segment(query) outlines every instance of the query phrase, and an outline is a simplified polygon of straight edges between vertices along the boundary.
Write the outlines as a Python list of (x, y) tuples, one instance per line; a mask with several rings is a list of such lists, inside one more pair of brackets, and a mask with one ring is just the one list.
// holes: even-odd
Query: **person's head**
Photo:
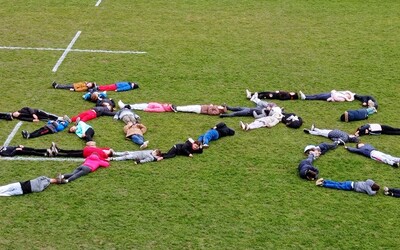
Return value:
[(218, 109), (221, 114), (225, 113), (227, 111), (226, 108), (226, 107), (220, 105), (216, 107), (218, 108)]
[(86, 85), (88, 89), (91, 89), (95, 87), (96, 85), (96, 83), (94, 82), (86, 82)]
[(369, 134), (369, 130), (366, 128), (365, 130), (364, 128), (361, 128), (357, 129), (357, 130), (354, 135), (357, 136), (363, 135), (367, 135)]
[(195, 140), (192, 144), (192, 149), (195, 150), (199, 150), (201, 148), (202, 144), (201, 142), (196, 140), (196, 142)]
[(366, 144), (362, 143), (357, 143), (356, 146), (356, 148), (360, 148), (364, 146)]
[(372, 190), (375, 191), (379, 191), (380, 187), (378, 184), (374, 183), (373, 184), (371, 187)]
[(365, 106), (372, 107), (376, 107), (376, 103), (370, 99), (369, 99)]
[(317, 173), (315, 171), (311, 170), (307, 170), (306, 173), (306, 178), (309, 180), (315, 180), (317, 177)]
[(16, 118), (19, 117), (20, 113), (21, 112), (16, 111), (12, 113), (12, 117)]
[(137, 83), (133, 82), (131, 84), (132, 89), (136, 89), (140, 87), (139, 86)]
[(96, 101), (100, 98), (97, 97), (99, 97), (99, 93), (98, 92), (94, 92), (90, 94), (90, 97), (91, 101)]
[(301, 127), (303, 123), (303, 122), (302, 118), (292, 113), (290, 114), (285, 114), (284, 121), (284, 122), (287, 127), (296, 129)]
[(88, 141), (87, 143), (86, 141), (86, 146), (95, 147), (96, 146), (96, 142), (94, 141)]
[(307, 145), (304, 149), (304, 153), (308, 155), (310, 151), (314, 150), (315, 146), (316, 145)]
[(75, 125), (73, 126), (71, 126), (68, 131), (70, 133), (75, 133), (77, 128)]
[(359, 141), (359, 137), (355, 135), (349, 135), (349, 142), (358, 143)]
[(152, 155), (154, 156), (161, 157), (161, 153), (162, 154), (160, 149), (156, 149), (152, 151)]

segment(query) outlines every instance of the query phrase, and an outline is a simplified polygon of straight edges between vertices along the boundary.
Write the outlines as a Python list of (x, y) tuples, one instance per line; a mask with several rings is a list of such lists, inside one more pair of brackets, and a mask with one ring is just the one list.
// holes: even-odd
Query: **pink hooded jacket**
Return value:
[(95, 153), (92, 154), (86, 158), (82, 165), (89, 167), (91, 170), (91, 172), (93, 172), (97, 170), (100, 166), (103, 167), (109, 167), (110, 165), (111, 164), (107, 161), (100, 159), (100, 157)]

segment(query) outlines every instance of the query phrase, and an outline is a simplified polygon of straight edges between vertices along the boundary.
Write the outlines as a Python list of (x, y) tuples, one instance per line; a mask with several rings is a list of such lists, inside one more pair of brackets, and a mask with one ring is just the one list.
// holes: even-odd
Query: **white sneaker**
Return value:
[(246, 96), (249, 100), (252, 96), (251, 93), (247, 88), (246, 90)]
[(245, 124), (241, 121), (238, 123), (240, 123), (240, 127), (243, 129), (241, 130), (245, 130), (246, 128)]
[(302, 100), (305, 100), (306, 98), (305, 94), (301, 91), (299, 91), (300, 96)]
[(149, 141), (145, 141), (140, 147), (140, 149), (144, 149), (148, 147), (148, 145)]
[(258, 93), (256, 92), (251, 96), (250, 101), (251, 101), (255, 102), (258, 98)]
[(317, 186), (322, 186), (323, 184), (324, 179), (322, 178), (321, 178), (317, 180), (316, 183)]
[(123, 100), (119, 100), (118, 103), (119, 108), (121, 109), (125, 107), (125, 104), (121, 101)]
[(313, 131), (315, 130), (315, 126), (316, 125), (312, 124), (310, 130)]

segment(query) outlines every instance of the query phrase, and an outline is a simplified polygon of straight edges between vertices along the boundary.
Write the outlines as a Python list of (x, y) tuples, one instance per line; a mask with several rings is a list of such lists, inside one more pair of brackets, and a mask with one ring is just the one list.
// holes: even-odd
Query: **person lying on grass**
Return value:
[(183, 143), (179, 143), (174, 145), (173, 146), (167, 153), (162, 153), (161, 156), (165, 159), (172, 158), (178, 155), (193, 157), (193, 154), (196, 153), (201, 154), (203, 151), (202, 147), (202, 143), (198, 141), (194, 141), (192, 138), (188, 138), (188, 140)]
[(340, 182), (329, 180), (325, 180), (321, 178), (316, 181), (316, 185), (318, 186), (335, 189), (365, 193), (372, 196), (372, 195), (376, 195), (377, 191), (379, 191), (380, 187), (380, 186), (373, 181), (374, 180), (369, 179), (365, 181), (348, 181)]
[(102, 167), (106, 168), (110, 166), (109, 161), (101, 159), (98, 155), (97, 153), (92, 153), (91, 155), (87, 157), (83, 163), (72, 172), (67, 174), (58, 174), (57, 178), (57, 182), (63, 184), (71, 182), (83, 176), (95, 171), (100, 167)]
[(161, 161), (163, 158), (160, 150), (159, 149), (155, 149), (153, 150), (146, 150), (134, 151), (118, 152), (114, 152), (113, 157), (108, 158), (109, 161), (116, 161), (133, 160), (135, 164), (141, 164), (154, 161)]

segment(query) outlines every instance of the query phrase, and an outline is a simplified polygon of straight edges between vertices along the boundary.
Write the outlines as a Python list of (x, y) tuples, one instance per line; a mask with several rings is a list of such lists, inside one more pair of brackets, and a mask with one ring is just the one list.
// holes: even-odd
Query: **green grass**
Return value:
[[(62, 51), (0, 50), (0, 111), (14, 111), (26, 106), (41, 108), (53, 113), (73, 115), (92, 106), (80, 98), (83, 94), (51, 89), (51, 81), (70, 82), (86, 80), (108, 83), (125, 80), (136, 81), (141, 85), (138, 90), (120, 93), (109, 93), (110, 97), (129, 103), (156, 101), (180, 105), (209, 103), (248, 106), (253, 105), (245, 97), (245, 91), (288, 90), (313, 94), (334, 89), (374, 95), (380, 104), (379, 112), (369, 118), (368, 122), (399, 126), (400, 34), (400, 3), (393, 1), (222, 1), (103, 1), (99, 7), (94, 7), (96, 1), (0, 1), (0, 46), (66, 48), (78, 30), (83, 32), (72, 48), (89, 49), (146, 51), (148, 54), (137, 55), (70, 52), (55, 74), (51, 70), (61, 55)], [(374, 197), (357, 193), (317, 188), (314, 183), (301, 180), (297, 174), (297, 165), (305, 156), (301, 153), (305, 145), (323, 142), (325, 138), (306, 135), (302, 131), (289, 129), (280, 124), (273, 128), (242, 132), (238, 121), (252, 122), (250, 117), (221, 119), (213, 116), (178, 113), (153, 114), (138, 112), (149, 129), (146, 135), (151, 147), (166, 151), (174, 144), (199, 135), (222, 120), (237, 131), (235, 136), (212, 142), (210, 148), (192, 159), (183, 157), (137, 166), (130, 162), (112, 162), (110, 168), (97, 171), (68, 185), (50, 187), (43, 193), (0, 199), (0, 211), (2, 215), (0, 248), (7, 249), (231, 249), (398, 249), (400, 242), (395, 235), (400, 225), (397, 219), (398, 200), (386, 197), (381, 193)], [(315, 161), (322, 177), (342, 181), (372, 178), (382, 186), (400, 186), (398, 170), (339, 148)], [(306, 128), (313, 123), (322, 128), (337, 128), (350, 132), (366, 122), (342, 123), (338, 119), (345, 110), (360, 108), (360, 102), (338, 103), (305, 101), (275, 102), (304, 118)], [(26, 180), (41, 175), (55, 176), (59, 172), (69, 172), (79, 165), (75, 162), (54, 162), (0, 161), (0, 185)], [(100, 146), (109, 146), (118, 151), (139, 149), (136, 145), (124, 139), (122, 122), (113, 121), (110, 117), (102, 117), (89, 123), (96, 129), (95, 139)], [(11, 143), (45, 148), (54, 140), (63, 148), (80, 149), (84, 143), (66, 132), (25, 141), (18, 132)], [(362, 138), (384, 152), (399, 156), (398, 138), (394, 136), (371, 136)], [(5, 141), (17, 122), (0, 121), (0, 141)], [(21, 129), (34, 130), (41, 125), (24, 122)]]

